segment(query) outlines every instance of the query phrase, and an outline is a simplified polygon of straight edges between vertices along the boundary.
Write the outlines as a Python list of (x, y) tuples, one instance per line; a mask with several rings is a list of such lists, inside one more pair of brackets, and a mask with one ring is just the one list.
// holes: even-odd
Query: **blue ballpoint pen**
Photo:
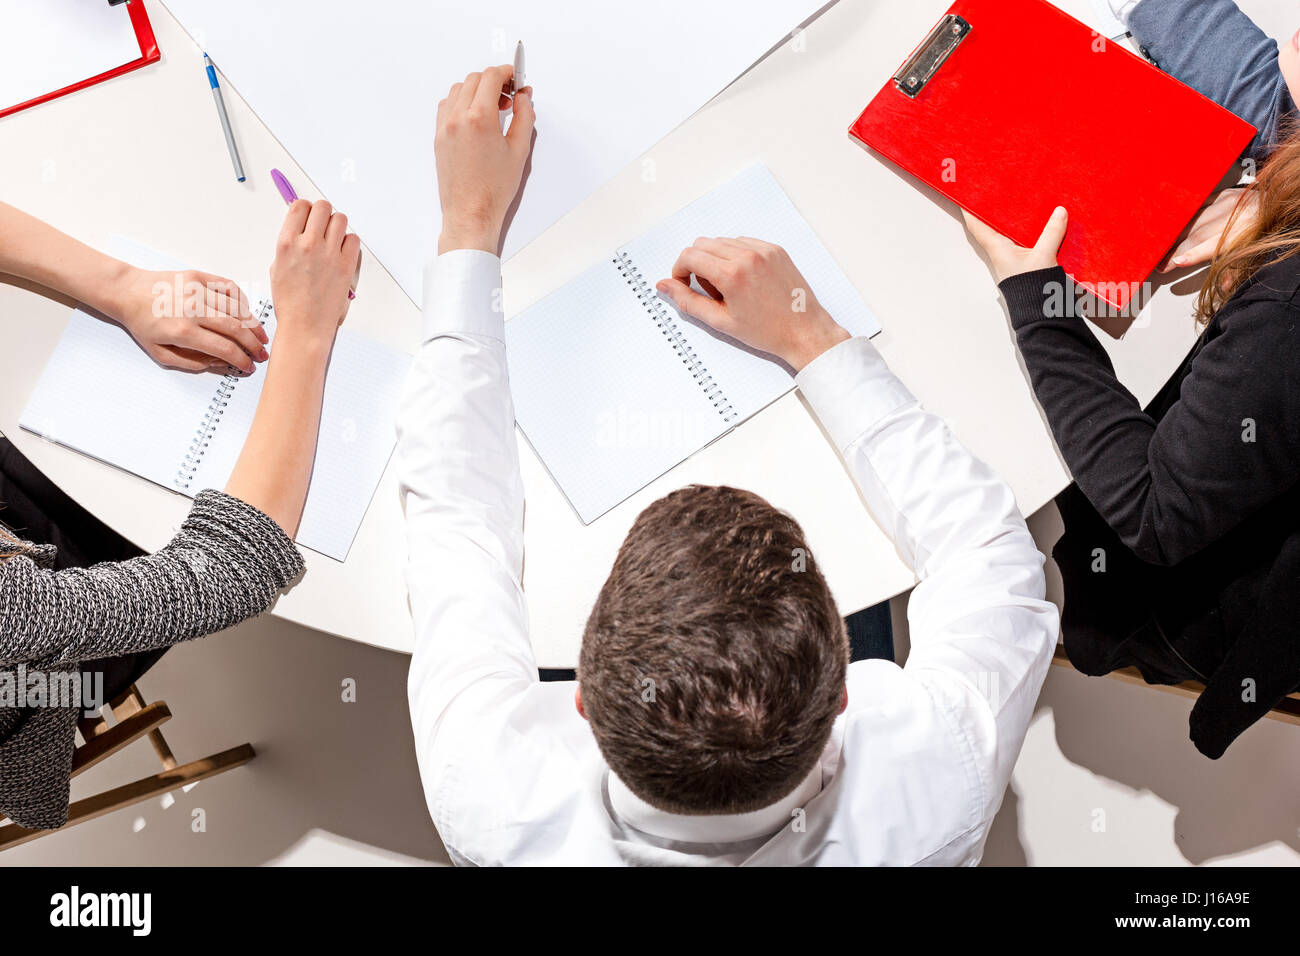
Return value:
[(216, 72), (208, 55), (204, 52), (204, 63), (219, 117), (238, 181), (244, 183), (246, 179), (238, 152)]

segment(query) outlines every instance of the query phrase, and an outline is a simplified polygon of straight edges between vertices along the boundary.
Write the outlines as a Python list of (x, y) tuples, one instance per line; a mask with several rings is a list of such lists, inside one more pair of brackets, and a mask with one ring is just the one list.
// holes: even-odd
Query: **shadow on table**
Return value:
[[(3, 865), (256, 865), (280, 860), (342, 863), (412, 861), (449, 862), (427, 811), (418, 772), (405, 692), (409, 657), (321, 634), (273, 618), (263, 618), (211, 638), (177, 646), (139, 684), (147, 700), (166, 699), (175, 715), (163, 731), (182, 762), (247, 741), (259, 751), (252, 763), (201, 783), (188, 793), (177, 791), (172, 805), (155, 800), (44, 838), (0, 855)], [(152, 749), (143, 740), (75, 781), (73, 798), (121, 784), (157, 771)], [(342, 685), (348, 677), (356, 682), (356, 703), (344, 703)], [(197, 810), (202, 810), (207, 832), (193, 832)]]
[(1061, 671), (1050, 676), (1044, 699), (1054, 710), (1057, 741), (1063, 755), (1072, 762), (1138, 791), (1147, 791), (1178, 808), (1171, 837), (1182, 856), (1194, 865), (1278, 843), (1300, 850), (1295, 795), (1300, 788), (1300, 737), (1295, 726), (1264, 720), (1250, 729), (1216, 762), (1198, 753), (1188, 738), (1189, 700), (1152, 689)]
[[(1178, 809), (1170, 839), (1185, 859), (1194, 864), (1279, 843), (1300, 851), (1300, 814), (1294, 796), (1300, 789), (1300, 728), (1270, 720), (1261, 721), (1236, 741), (1221, 760), (1211, 761), (1197, 752), (1187, 736), (1191, 701), (1175, 695), (1106, 678), (1089, 677), (1053, 665), (1037, 707), (1053, 710), (1057, 744), (1068, 761), (1140, 793), (1149, 792)], [(1010, 790), (991, 832), (985, 859), (986, 865), (1023, 865), (1027, 855), (1018, 835), (1018, 797)], [(1039, 546), (1049, 550), (1062, 531), (1056, 508), (1050, 505), (1028, 521)], [(1053, 562), (1048, 561), (1048, 597), (1060, 604), (1060, 579)]]

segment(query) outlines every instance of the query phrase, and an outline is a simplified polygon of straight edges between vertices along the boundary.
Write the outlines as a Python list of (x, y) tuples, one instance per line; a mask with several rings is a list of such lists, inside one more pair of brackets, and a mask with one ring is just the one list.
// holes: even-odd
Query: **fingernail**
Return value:
[(1053, 215), (1057, 218), (1062, 218), (1067, 214), (1067, 210), (1064, 207), (1058, 206), (1055, 210)]
[(269, 357), (269, 352), (265, 348), (259, 349), (258, 358), (259, 361), (266, 361)]

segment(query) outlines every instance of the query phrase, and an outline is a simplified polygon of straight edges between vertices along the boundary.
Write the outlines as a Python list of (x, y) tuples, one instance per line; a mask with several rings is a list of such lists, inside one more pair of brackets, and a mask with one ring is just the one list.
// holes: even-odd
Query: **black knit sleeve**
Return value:
[(213, 490), (201, 492), (176, 537), (157, 553), (122, 562), (99, 564), (86, 569), (46, 570), (22, 555), (0, 563), (0, 666), (23, 662), (64, 663), (160, 648), (219, 631), (267, 610), (279, 592), (302, 573), (304, 562), (293, 543), (273, 520), (243, 501)]
[(1207, 546), (1300, 480), (1300, 309), (1278, 300), (1231, 301), (1217, 320), (1224, 331), (1201, 348), (1182, 384), (1178, 399), (1157, 424), (1118, 380), (1108, 356), (1083, 319), (1059, 307), (1058, 285), (1070, 282), (1059, 267), (1014, 277), (1002, 283), (1019, 346), (1058, 446), (1081, 490), (1128, 547), (1147, 562), (1172, 565)]

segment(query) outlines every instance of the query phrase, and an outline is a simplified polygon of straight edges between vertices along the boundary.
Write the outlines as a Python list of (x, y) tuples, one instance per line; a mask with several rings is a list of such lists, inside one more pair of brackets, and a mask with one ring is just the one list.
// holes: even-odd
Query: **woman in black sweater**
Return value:
[(1067, 531), (1053, 551), (1066, 586), (1062, 629), (1069, 658), (1083, 673), (1100, 674), (1135, 664), (1152, 684), (1200, 680), (1208, 685), (1191, 714), (1191, 739), (1205, 755), (1218, 758), (1241, 732), (1300, 684), (1300, 134), (1295, 134), (1276, 147), (1256, 183), (1241, 192), (1226, 225), (1198, 307), (1205, 331), (1171, 380), (1144, 410), (1118, 379), (1106, 352), (1074, 308), (1075, 289), (1055, 259), (1069, 222), (1066, 210), (1057, 209), (1035, 249), (1022, 249), (968, 216), (968, 227), (987, 253), (998, 277), (1033, 387), (1076, 483), (1057, 499)]
[(1076, 301), (1055, 256), (1068, 225), (1063, 211), (1052, 220), (1035, 250), (1023, 250), (968, 217), (968, 224), (997, 271), (1033, 386), (1076, 483), (1057, 499), (1067, 531), (1053, 551), (1066, 585), (1063, 633), (1069, 657), (1079, 670), (1094, 675), (1136, 665), (1153, 684), (1198, 680), (1207, 685), (1191, 714), (1191, 739), (1204, 754), (1218, 758), (1241, 732), (1300, 684), (1300, 334), (1300, 131), (1287, 134), (1300, 85), (1300, 39), (1277, 44), (1226, 1), (1143, 0), (1127, 7), (1127, 22), (1154, 63), (1254, 124), (1262, 132), (1247, 152), (1250, 162), (1265, 162), (1257, 184), (1221, 193), (1196, 220), (1165, 269), (1212, 263), (1197, 310), (1204, 332), (1171, 380), (1144, 410), (1118, 380), (1104, 349), (1077, 314), (1053, 314), (1043, 289), (1058, 289), (1056, 303)]

